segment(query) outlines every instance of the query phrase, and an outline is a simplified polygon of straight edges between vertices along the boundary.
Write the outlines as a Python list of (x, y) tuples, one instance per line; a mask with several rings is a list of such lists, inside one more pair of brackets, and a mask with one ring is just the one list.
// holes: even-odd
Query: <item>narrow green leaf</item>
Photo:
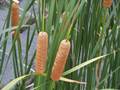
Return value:
[(13, 87), (21, 80), (31, 75), (25, 75), (20, 77), (19, 77), (13, 80), (9, 83), (3, 88), (1, 89), (4, 90), (12, 90)]

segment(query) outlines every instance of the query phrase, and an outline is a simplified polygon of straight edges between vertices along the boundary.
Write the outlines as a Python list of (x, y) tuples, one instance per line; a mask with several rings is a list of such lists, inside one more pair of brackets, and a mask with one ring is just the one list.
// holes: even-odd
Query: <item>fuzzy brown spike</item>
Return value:
[[(11, 16), (11, 20), (12, 22), (11, 23), (13, 27), (18, 25), (19, 21), (19, 4), (15, 2), (13, 2), (12, 5), (11, 11), (12, 9)], [(15, 32), (15, 30), (13, 33), (14, 36)]]
[(51, 77), (52, 80), (57, 81), (59, 80), (64, 70), (64, 69), (67, 59), (70, 49), (70, 41), (66, 40), (62, 40), (59, 47), (55, 60), (52, 70)]
[(40, 32), (38, 36), (37, 45), (36, 58), (36, 67), (35, 65), (36, 70), (36, 74), (40, 74), (39, 75), (44, 73), (45, 69), (46, 62), (47, 56), (48, 42), (48, 34), (45, 32)]
[(110, 8), (112, 4), (112, 0), (103, 0), (103, 7), (108, 8)]

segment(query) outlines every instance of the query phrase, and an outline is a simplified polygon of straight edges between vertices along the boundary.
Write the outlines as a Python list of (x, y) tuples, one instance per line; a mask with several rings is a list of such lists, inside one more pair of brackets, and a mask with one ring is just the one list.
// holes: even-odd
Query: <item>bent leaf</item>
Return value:
[(4, 87), (3, 88), (2, 90), (10, 90), (21, 80), (31, 75), (29, 74), (30, 75), (25, 75), (17, 78), (13, 80)]
[(85, 62), (74, 67), (67, 71), (63, 73), (64, 76), (76, 71), (77, 70), (86, 66), (96, 61), (108, 56), (114, 54), (114, 53), (119, 51), (119, 49), (115, 51), (114, 51), (111, 53), (109, 53), (105, 55), (94, 58)]
[(62, 77), (60, 77), (60, 80), (63, 81), (71, 83), (84, 84), (85, 86), (86, 82), (82, 82), (75, 80), (70, 79)]

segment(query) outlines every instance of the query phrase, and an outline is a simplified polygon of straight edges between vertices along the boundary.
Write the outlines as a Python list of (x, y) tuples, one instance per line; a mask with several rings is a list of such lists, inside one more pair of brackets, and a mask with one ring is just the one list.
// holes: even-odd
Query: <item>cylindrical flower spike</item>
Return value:
[(51, 77), (52, 80), (57, 81), (59, 80), (64, 70), (65, 65), (67, 60), (68, 54), (69, 56), (70, 46), (70, 41), (66, 40), (62, 40), (58, 49), (58, 50), (55, 60), (52, 70)]
[(103, 7), (108, 8), (110, 8), (112, 4), (112, 0), (103, 0)]
[[(12, 9), (11, 14), (11, 20), (12, 22), (11, 23), (13, 27), (18, 25), (19, 21), (19, 4), (15, 2), (13, 2), (12, 5), (11, 11)], [(13, 33), (14, 36), (15, 32), (15, 30)]]
[(37, 46), (36, 57), (36, 65), (35, 66), (36, 70), (36, 74), (40, 74), (39, 75), (44, 73), (45, 69), (46, 62), (47, 56), (48, 42), (48, 34), (45, 32), (40, 32), (38, 36), (37, 42)]

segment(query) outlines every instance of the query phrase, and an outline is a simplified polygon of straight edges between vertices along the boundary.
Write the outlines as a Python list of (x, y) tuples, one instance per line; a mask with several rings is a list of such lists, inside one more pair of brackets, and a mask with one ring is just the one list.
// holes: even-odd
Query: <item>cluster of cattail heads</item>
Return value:
[(110, 8), (112, 4), (112, 0), (103, 0), (103, 7), (108, 8)]
[[(58, 49), (58, 50), (55, 60), (52, 70), (51, 77), (52, 80), (57, 81), (59, 80), (64, 70), (64, 69), (66, 62), (70, 49), (70, 44), (69, 40), (65, 40), (67, 39), (63, 40), (62, 40)], [(44, 73), (46, 64), (47, 57), (48, 43), (48, 34), (45, 32), (40, 32), (37, 39), (37, 46), (36, 57), (36, 61), (35, 68), (36, 74), (40, 75)], [(12, 23), (11, 21), (13, 27), (18, 25), (19, 21), (19, 3), (15, 2), (13, 2), (12, 5), (11, 19)], [(15, 30), (13, 33), (14, 36), (15, 32)]]
[[(60, 44), (59, 48), (58, 49), (54, 64), (52, 70), (51, 75), (51, 79), (55, 81), (58, 81), (60, 78), (64, 70), (64, 69), (67, 59), (70, 49), (70, 41), (65, 39), (61, 41)], [(37, 74), (39, 75), (44, 73), (45, 69), (46, 61), (47, 57), (48, 41), (48, 34), (45, 32), (40, 32), (38, 36), (37, 44), (36, 59), (36, 64), (35, 69), (36, 67), (36, 74)]]

